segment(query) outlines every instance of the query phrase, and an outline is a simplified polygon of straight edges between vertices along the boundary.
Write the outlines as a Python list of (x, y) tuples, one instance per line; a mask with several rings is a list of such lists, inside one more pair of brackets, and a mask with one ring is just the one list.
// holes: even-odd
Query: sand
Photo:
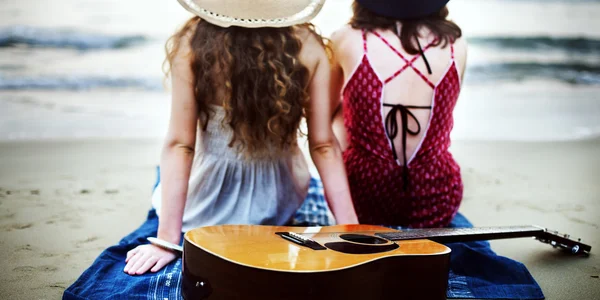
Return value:
[[(0, 275), (0, 299), (59, 299), (64, 289), (72, 283), (103, 249), (113, 244), (141, 224), (150, 205), (149, 197), (155, 178), (155, 166), (158, 161), (161, 144), (159, 140), (99, 140), (95, 139), (40, 142), (0, 142), (0, 268), (4, 271)], [(542, 288), (548, 299), (600, 299), (600, 287), (600, 209), (600, 140), (545, 143), (455, 141), (452, 150), (462, 167), (466, 189), (461, 211), (474, 223), (479, 226), (537, 224), (581, 237), (594, 248), (589, 258), (569, 257), (547, 245), (528, 239), (493, 241), (492, 246), (497, 252), (525, 263)]]
[(154, 166), (159, 154), (159, 143), (146, 141), (72, 141), (68, 142), (33, 142), (0, 144), (0, 221), (2, 256), (0, 260), (2, 270), (0, 299), (60, 299), (63, 290), (73, 282), (104, 248), (116, 243), (126, 234), (141, 224), (149, 207), (149, 195), (155, 179)]

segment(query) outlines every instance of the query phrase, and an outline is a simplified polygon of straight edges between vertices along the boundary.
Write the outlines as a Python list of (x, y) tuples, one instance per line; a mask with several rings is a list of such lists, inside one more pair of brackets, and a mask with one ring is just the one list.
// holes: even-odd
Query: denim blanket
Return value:
[[(156, 236), (158, 227), (158, 217), (153, 209), (148, 212), (147, 220), (136, 230), (121, 240), (118, 244), (103, 251), (90, 267), (64, 292), (63, 299), (182, 299), (180, 292), (182, 259), (176, 260), (157, 273), (150, 273), (139, 276), (130, 276), (124, 273), (126, 253), (139, 245), (148, 243), (145, 237)], [(487, 241), (446, 244), (452, 250), (447, 295), (448, 299), (545, 299), (541, 289), (523, 264), (505, 257), (499, 256), (492, 251)], [(293, 225), (317, 225), (324, 226), (333, 224), (334, 220), (325, 200), (321, 182), (317, 179), (312, 179), (307, 199), (296, 215)], [(457, 214), (449, 227), (472, 227), (471, 223), (461, 214)]]

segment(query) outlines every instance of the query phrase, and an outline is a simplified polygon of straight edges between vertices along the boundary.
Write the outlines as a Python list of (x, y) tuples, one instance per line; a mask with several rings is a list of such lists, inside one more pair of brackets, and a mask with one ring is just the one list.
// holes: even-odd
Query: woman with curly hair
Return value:
[[(182, 232), (201, 226), (223, 224), (252, 224), (281, 225), (288, 224), (307, 196), (310, 178), (307, 165), (297, 143), (301, 120), (306, 116), (311, 156), (320, 174), (329, 204), (338, 223), (358, 223), (352, 203), (340, 149), (331, 128), (330, 75), (329, 58), (322, 39), (308, 22), (321, 10), (324, 0), (272, 1), (264, 0), (178, 0), (182, 5), (196, 16), (171, 38), (167, 45), (167, 60), (172, 80), (172, 108), (169, 127), (161, 158), (160, 181), (153, 194), (153, 207), (146, 222), (140, 229), (121, 241), (120, 245), (108, 249), (97, 261), (65, 294), (65, 298), (89, 297), (93, 298), (130, 297), (152, 293), (165, 286), (174, 285), (175, 279), (159, 284), (166, 277), (152, 276), (148, 271), (180, 277), (181, 261), (174, 252), (147, 242), (147, 236), (155, 236), (160, 240), (174, 244), (182, 243)], [(111, 285), (124, 288), (112, 289), (110, 296), (97, 286)]]

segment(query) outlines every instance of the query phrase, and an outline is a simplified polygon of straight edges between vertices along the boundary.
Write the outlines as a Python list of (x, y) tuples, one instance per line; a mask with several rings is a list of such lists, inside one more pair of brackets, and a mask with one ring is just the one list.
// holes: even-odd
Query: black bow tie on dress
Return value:
[[(398, 134), (399, 128), (397, 119), (397, 115), (400, 114), (403, 129), (402, 131), (403, 163), (403, 171), (402, 175), (403, 179), (403, 187), (405, 191), (408, 187), (409, 183), (409, 171), (407, 163), (406, 147), (407, 139), (407, 135), (410, 134), (414, 136), (418, 135), (421, 131), (421, 125), (415, 115), (409, 109), (431, 109), (431, 106), (407, 106), (400, 104), (385, 104), (384, 102), (383, 106), (392, 108), (387, 115), (385, 121), (385, 126), (386, 134), (391, 144), (393, 156), (396, 161), (398, 160), (394, 140)], [(417, 129), (413, 130), (408, 127), (409, 116), (417, 123)]]

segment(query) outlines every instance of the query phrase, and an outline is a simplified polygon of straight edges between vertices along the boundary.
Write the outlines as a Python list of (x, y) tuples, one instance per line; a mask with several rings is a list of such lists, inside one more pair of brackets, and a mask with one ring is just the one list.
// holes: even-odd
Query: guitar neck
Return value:
[(422, 229), (412, 229), (403, 231), (393, 232), (377, 233), (376, 235), (392, 241), (423, 239), (428, 239), (440, 243), (463, 242), (483, 240), (503, 239), (527, 237), (536, 237), (546, 232), (543, 228), (532, 226), (511, 226), (507, 227), (486, 227), (464, 228), (444, 228)]

